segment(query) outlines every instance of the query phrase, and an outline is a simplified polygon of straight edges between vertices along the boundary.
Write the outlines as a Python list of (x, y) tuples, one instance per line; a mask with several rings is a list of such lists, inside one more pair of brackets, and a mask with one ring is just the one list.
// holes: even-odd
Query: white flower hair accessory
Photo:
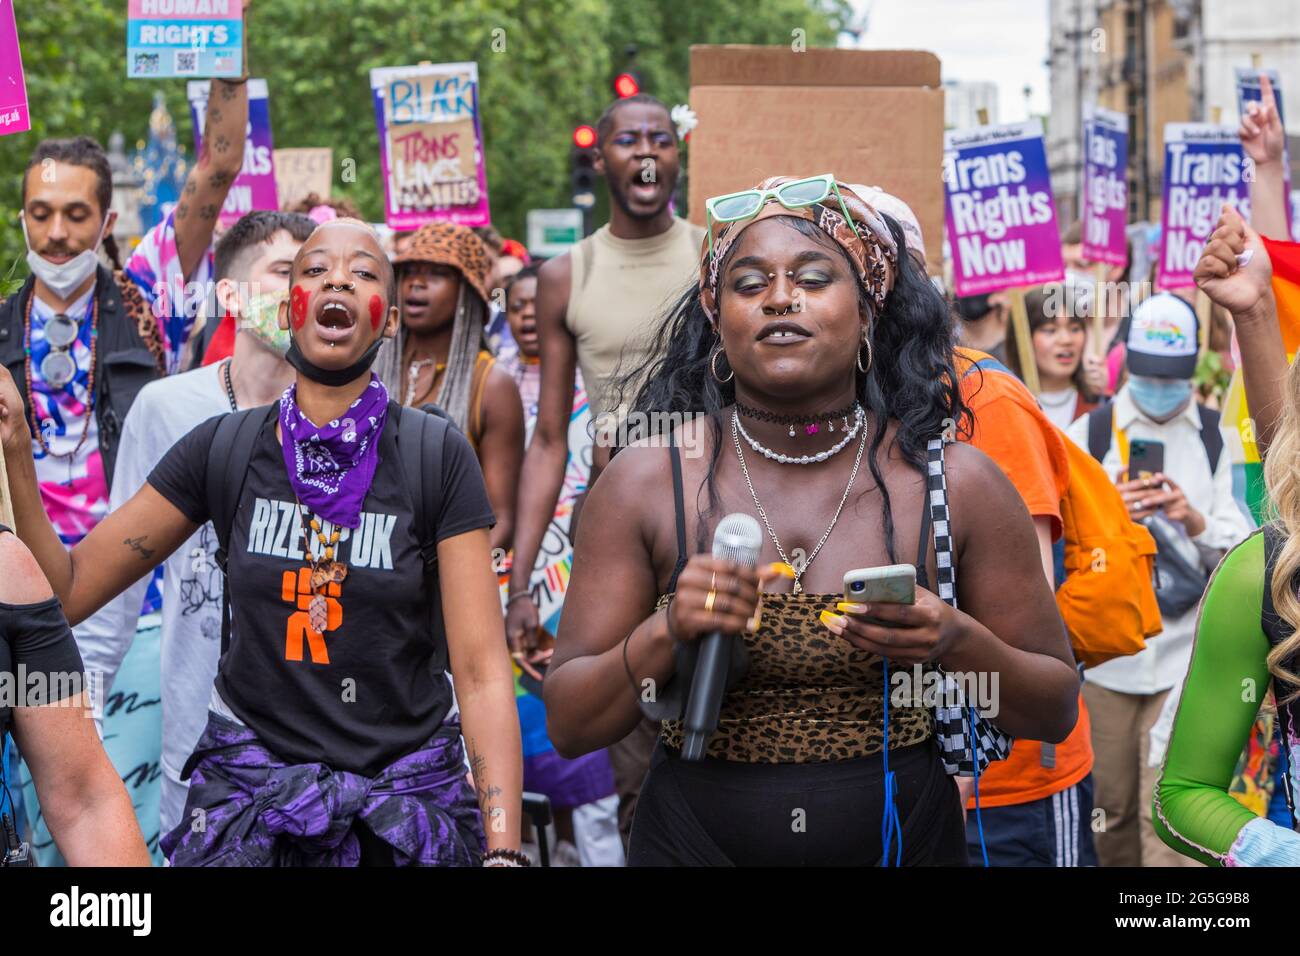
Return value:
[(672, 107), (670, 117), (676, 127), (678, 138), (683, 140), (698, 124), (698, 117), (688, 104), (679, 104)]

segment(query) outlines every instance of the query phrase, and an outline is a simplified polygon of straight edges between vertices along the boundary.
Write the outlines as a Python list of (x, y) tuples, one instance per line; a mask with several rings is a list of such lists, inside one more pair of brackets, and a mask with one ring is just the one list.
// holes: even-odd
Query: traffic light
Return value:
[(573, 134), (573, 146), (571, 152), (571, 180), (573, 205), (585, 210), (590, 210), (596, 203), (595, 185), (597, 177), (594, 167), (596, 155), (597, 133), (591, 126), (583, 124), (575, 128)]
[(614, 92), (620, 98), (628, 98), (637, 95), (640, 91), (640, 82), (636, 72), (622, 72), (614, 79)]
[(635, 96), (642, 91), (643, 85), (641, 76), (636, 69), (635, 61), (637, 53), (637, 48), (635, 44), (630, 44), (625, 47), (626, 61), (624, 68), (613, 80), (613, 91), (618, 98), (623, 99)]

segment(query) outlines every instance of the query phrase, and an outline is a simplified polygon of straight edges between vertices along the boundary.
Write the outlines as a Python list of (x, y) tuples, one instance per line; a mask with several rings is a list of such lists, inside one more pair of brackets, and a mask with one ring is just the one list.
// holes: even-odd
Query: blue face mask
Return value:
[(1128, 383), (1130, 394), (1135, 404), (1150, 418), (1161, 421), (1171, 417), (1183, 408), (1191, 397), (1191, 381), (1186, 379), (1170, 379), (1139, 376), (1130, 376)]

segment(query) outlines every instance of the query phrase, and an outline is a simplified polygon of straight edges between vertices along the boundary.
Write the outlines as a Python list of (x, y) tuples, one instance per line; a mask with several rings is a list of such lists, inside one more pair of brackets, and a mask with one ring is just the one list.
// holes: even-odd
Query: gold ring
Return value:
[(709, 613), (712, 613), (717, 594), (716, 590), (712, 588), (708, 591), (704, 605), (704, 610)]

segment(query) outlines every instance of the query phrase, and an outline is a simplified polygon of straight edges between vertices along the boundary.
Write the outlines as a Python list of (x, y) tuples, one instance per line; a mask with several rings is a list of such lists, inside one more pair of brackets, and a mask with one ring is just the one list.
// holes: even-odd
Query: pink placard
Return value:
[(133, 20), (213, 20), (240, 19), (242, 15), (242, 0), (128, 0), (128, 17)]
[(30, 128), (30, 119), (25, 81), (17, 32), (13, 0), (0, 0), (0, 135), (27, 132)]

